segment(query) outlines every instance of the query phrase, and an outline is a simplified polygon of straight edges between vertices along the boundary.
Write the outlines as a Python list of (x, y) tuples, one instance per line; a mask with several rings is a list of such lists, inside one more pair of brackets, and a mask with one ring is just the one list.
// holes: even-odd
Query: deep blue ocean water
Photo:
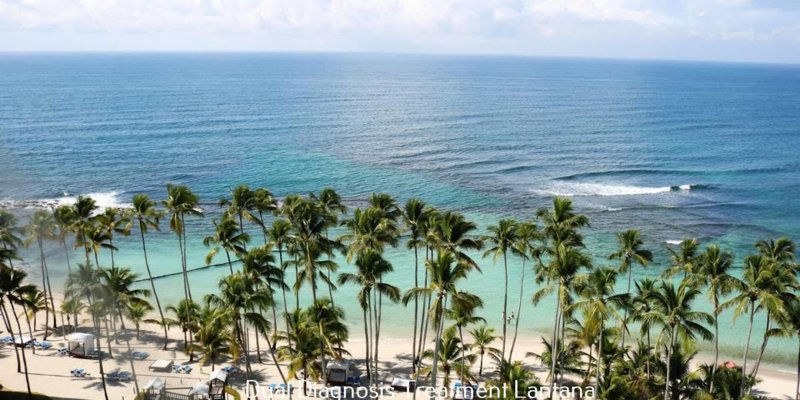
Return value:
[[(217, 200), (237, 183), (268, 187), (278, 196), (332, 186), (356, 207), (373, 191), (387, 191), (402, 201), (418, 195), (436, 206), (462, 211), (484, 227), (501, 217), (529, 218), (556, 195), (571, 195), (578, 209), (591, 217), (592, 228), (587, 231), (589, 250), (601, 265), (614, 246), (613, 231), (638, 228), (659, 259), (635, 276), (655, 276), (666, 266), (666, 243), (690, 236), (720, 244), (742, 258), (759, 238), (788, 235), (800, 241), (800, 66), (461, 56), (274, 54), (1, 54), (0, 61), (0, 196), (6, 208), (33, 200), (65, 201), (79, 193), (91, 193), (105, 205), (126, 204), (134, 193), (143, 192), (161, 200), (166, 182), (188, 183), (202, 198), (210, 216), (189, 224), (191, 264), (201, 266), (206, 250), (200, 239), (209, 233)], [(490, 324), (500, 322), (501, 269), (484, 259), (484, 274), (471, 277), (466, 287), (488, 300), (484, 314)], [(180, 270), (176, 240), (167, 232), (150, 236), (155, 269), (166, 273)], [(413, 254), (402, 248), (390, 251), (398, 287), (411, 287)], [(527, 305), (522, 326), (529, 332), (546, 329), (553, 314), (552, 301), (534, 309)], [(144, 271), (137, 241), (122, 240), (119, 260), (137, 270)], [(210, 291), (227, 267), (193, 273), (191, 280), (197, 291)], [(736, 355), (746, 327), (744, 318), (733, 325), (728, 318), (724, 343)], [(179, 278), (158, 281), (172, 302), (182, 295)], [(54, 276), (64, 278), (64, 259), (55, 248), (49, 252)], [(397, 306), (398, 319), (387, 323), (401, 332), (407, 324), (402, 307)], [(352, 323), (359, 323), (354, 302), (342, 301)], [(356, 290), (341, 287), (336, 298), (350, 299)], [(519, 265), (514, 259), (513, 280), (518, 283)], [(527, 287), (525, 304), (535, 288)], [(31, 275), (38, 277), (33, 257)]]

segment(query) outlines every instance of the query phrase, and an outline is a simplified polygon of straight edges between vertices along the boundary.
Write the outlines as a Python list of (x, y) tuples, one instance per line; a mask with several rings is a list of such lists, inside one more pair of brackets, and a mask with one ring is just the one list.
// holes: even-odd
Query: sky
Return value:
[(0, 0), (0, 51), (192, 51), (363, 52), (458, 54), (494, 54), (618, 58), (800, 63), (800, 0), (359, 0)]

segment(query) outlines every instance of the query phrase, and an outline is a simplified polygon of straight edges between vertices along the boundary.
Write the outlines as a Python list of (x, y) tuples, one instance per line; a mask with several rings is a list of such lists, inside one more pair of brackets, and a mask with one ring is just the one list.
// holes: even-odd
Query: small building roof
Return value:
[(163, 388), (164, 388), (166, 383), (164, 379), (156, 377), (148, 381), (144, 387), (145, 390), (150, 389), (154, 389), (159, 390)]
[(215, 380), (219, 380), (225, 382), (227, 381), (227, 373), (220, 369), (218, 369), (212, 372), (211, 372), (209, 377), (209, 381)]

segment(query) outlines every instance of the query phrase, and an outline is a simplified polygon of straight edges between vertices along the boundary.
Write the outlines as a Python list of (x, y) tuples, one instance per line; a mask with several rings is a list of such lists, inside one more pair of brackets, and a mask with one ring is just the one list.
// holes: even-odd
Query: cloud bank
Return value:
[(800, 2), (790, 0), (378, 0), (0, 0), (0, 50), (24, 51), (343, 51), (549, 55), (605, 57), (701, 59), (779, 62), (800, 62)]

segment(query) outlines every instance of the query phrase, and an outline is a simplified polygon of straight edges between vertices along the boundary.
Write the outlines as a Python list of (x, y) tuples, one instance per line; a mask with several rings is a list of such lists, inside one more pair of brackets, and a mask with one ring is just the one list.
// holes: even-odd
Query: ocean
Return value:
[[(716, 243), (737, 254), (737, 267), (757, 239), (784, 236), (800, 240), (800, 160), (800, 66), (549, 58), (358, 54), (7, 54), (0, 54), (0, 204), (24, 214), (27, 206), (71, 201), (77, 194), (90, 194), (104, 206), (125, 205), (138, 192), (163, 200), (167, 182), (187, 184), (201, 197), (207, 216), (188, 223), (190, 267), (204, 265), (203, 237), (210, 234), (218, 200), (237, 184), (269, 188), (277, 197), (334, 187), (351, 207), (362, 205), (371, 192), (388, 192), (402, 202), (416, 196), (440, 208), (463, 212), (483, 229), (501, 217), (533, 218), (536, 208), (548, 206), (555, 195), (571, 196), (578, 210), (592, 219), (586, 232), (588, 249), (599, 265), (615, 265), (607, 257), (615, 247), (613, 232), (638, 228), (657, 260), (646, 269), (636, 269), (633, 277), (656, 276), (667, 266), (666, 245), (686, 237), (697, 237), (703, 244)], [(501, 322), (502, 267), (476, 253), (484, 272), (473, 274), (463, 288), (482, 296), (487, 303), (481, 314), (495, 327)], [(151, 262), (160, 275), (180, 271), (177, 239), (166, 228), (147, 237)], [(553, 298), (534, 308), (529, 299), (535, 288), (532, 282), (525, 289), (522, 331), (528, 335), (547, 330), (554, 313)], [(401, 246), (387, 253), (396, 270), (389, 280), (405, 290), (413, 285), (413, 253)], [(736, 321), (727, 313), (722, 324), (722, 345), (731, 357), (739, 357), (747, 326), (745, 317)], [(118, 240), (118, 262), (144, 274), (139, 237)], [(399, 336), (407, 331), (414, 309), (388, 305), (386, 329)], [(193, 293), (212, 292), (227, 266), (192, 272)], [(360, 323), (353, 287), (342, 287), (334, 294), (352, 324)], [(158, 279), (161, 296), (171, 303), (183, 296), (180, 277)], [(54, 245), (48, 252), (50, 270), (56, 282), (62, 282), (67, 269), (61, 252)], [(521, 271), (519, 260), (511, 258), (511, 304), (516, 304)], [(774, 341), (768, 355), (773, 362), (788, 363), (794, 356), (778, 349), (789, 341)], [(32, 280), (40, 279), (36, 255), (27, 255)], [(754, 332), (763, 332), (763, 314)], [(260, 234), (253, 229), (253, 243), (260, 243)], [(353, 269), (340, 257), (341, 270)], [(698, 307), (711, 309), (705, 297)]]

